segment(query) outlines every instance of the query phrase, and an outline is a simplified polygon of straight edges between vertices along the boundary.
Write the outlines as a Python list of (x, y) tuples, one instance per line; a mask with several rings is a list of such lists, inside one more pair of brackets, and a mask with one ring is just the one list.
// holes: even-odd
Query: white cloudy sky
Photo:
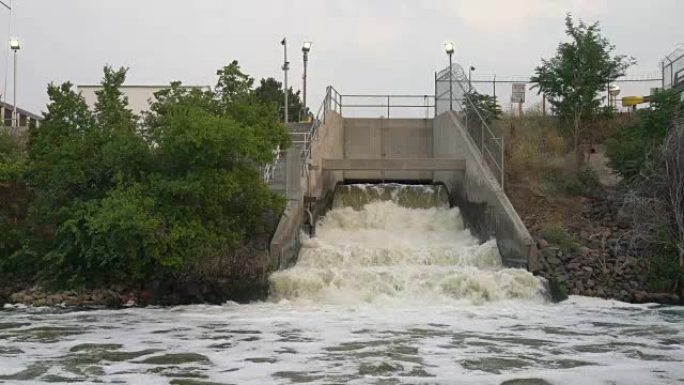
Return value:
[[(71, 80), (75, 84), (97, 84), (104, 64), (130, 67), (129, 84), (165, 84), (174, 79), (190, 84), (215, 84), (215, 70), (234, 58), (239, 60), (244, 70), (257, 78), (272, 76), (281, 77), (282, 50), (279, 41), (285, 35), (291, 44), (292, 80), (299, 88), (302, 68), (299, 46), (303, 40), (312, 40), (309, 81), (310, 105), (318, 105), (326, 85), (331, 84), (345, 93), (431, 93), (433, 73), (448, 62), (441, 48), (445, 40), (453, 40), (457, 48), (455, 60), (465, 65), (476, 65), (479, 77), (492, 74), (528, 76), (542, 57), (551, 56), (564, 31), (563, 18), (567, 11), (587, 21), (600, 21), (605, 35), (617, 46), (618, 52), (633, 56), (640, 62), (632, 72), (657, 72), (660, 59), (684, 39), (681, 17), (684, 13), (684, 0), (313, 0), (13, 0), (14, 11), (10, 26), (9, 12), (0, 7), (0, 38), (19, 37), (24, 42), (19, 57), (19, 105), (34, 111), (43, 110), (47, 99), (45, 93), (46, 83)], [(0, 52), (0, 93), (4, 89), (6, 73), (10, 73), (7, 91), (11, 99), (11, 66), (6, 65), (7, 50), (5, 46)]]

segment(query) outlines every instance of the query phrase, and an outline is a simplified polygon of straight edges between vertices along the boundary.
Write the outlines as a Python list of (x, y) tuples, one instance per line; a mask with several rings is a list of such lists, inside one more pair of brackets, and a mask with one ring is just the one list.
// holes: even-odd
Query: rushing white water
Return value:
[(391, 200), (367, 203), (360, 211), (349, 207), (341, 207), (331, 210), (317, 227), (317, 232), (314, 238), (304, 240), (297, 264), (293, 268), (271, 275), (273, 300), (294, 300), (302, 302), (337, 304), (354, 304), (362, 302), (373, 302), (379, 304), (431, 304), (462, 300), (475, 303), (516, 298), (543, 301), (544, 283), (525, 270), (503, 268), (496, 244), (493, 240), (482, 244), (465, 228), (458, 208), (439, 207), (416, 209), (403, 207)]
[(451, 304), (401, 307), (364, 304), (357, 306), (309, 305), (264, 303), (260, 304), (91, 311), (60, 313), (52, 309), (0, 312), (0, 383), (32, 385), (58, 381), (74, 381), (154, 385), (215, 383), (222, 384), (485, 384), (498, 385), (514, 379), (536, 378), (547, 382), (519, 382), (514, 384), (593, 385), (679, 384), (684, 378), (684, 308), (626, 304), (615, 301), (578, 297), (559, 304), (507, 300), (476, 305)]
[[(441, 204), (424, 210), (399, 207), (390, 193), (390, 201), (369, 203), (358, 211), (341, 204), (327, 214), (315, 237), (306, 241), (296, 266), (274, 275), (271, 301), (244, 305), (196, 306), (71, 312), (48, 308), (0, 310), (0, 384), (105, 383), (195, 385), (240, 384), (455, 384), (556, 385), (587, 384), (605, 385), (680, 384), (684, 382), (684, 308), (631, 304), (577, 296), (557, 305), (544, 300), (541, 281), (524, 271), (503, 268), (494, 242), (479, 244), (464, 226), (458, 211)], [(351, 203), (364, 201), (351, 196)]]

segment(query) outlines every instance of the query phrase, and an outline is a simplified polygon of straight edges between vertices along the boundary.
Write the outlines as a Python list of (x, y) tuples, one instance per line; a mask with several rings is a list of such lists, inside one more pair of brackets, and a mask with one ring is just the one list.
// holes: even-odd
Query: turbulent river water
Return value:
[(266, 302), (243, 305), (233, 304), (114, 310), (73, 311), (50, 309), (9, 309), (0, 313), (0, 383), (36, 383), (229, 384), (589, 384), (684, 384), (684, 308), (631, 304), (577, 296), (556, 305), (546, 300), (544, 282), (523, 270), (503, 268), (495, 241), (481, 243), (464, 227), (458, 208), (450, 208), (440, 187), (374, 186), (351, 186), (337, 192), (333, 207), (317, 227), (316, 236), (304, 241), (296, 266), (271, 276), (271, 298)]

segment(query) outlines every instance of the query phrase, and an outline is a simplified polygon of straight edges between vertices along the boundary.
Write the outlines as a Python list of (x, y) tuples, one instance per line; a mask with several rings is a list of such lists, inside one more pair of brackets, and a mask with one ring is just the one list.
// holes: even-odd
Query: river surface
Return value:
[(74, 383), (186, 384), (641, 384), (684, 384), (684, 308), (631, 304), (577, 296), (556, 305), (546, 300), (545, 282), (523, 270), (503, 268), (495, 242), (480, 243), (465, 229), (459, 211), (442, 200), (444, 192), (435, 187), (357, 186), (336, 196), (336, 203), (317, 228), (316, 237), (305, 240), (296, 266), (271, 276), (272, 294), (267, 302), (242, 305), (228, 303), (222, 306), (197, 305), (168, 308), (134, 308), (123, 310), (68, 311), (51, 308), (24, 309), (8, 308), (0, 313), (0, 384)]

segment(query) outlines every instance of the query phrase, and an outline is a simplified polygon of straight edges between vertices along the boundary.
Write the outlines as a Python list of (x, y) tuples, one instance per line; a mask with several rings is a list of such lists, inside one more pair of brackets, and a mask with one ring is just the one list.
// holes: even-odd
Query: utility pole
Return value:
[(307, 74), (308, 54), (310, 51), (312, 43), (309, 41), (304, 42), (302, 47), (303, 57), (303, 63), (304, 67), (303, 74), (303, 104), (302, 111), (300, 111), (300, 121), (304, 119), (307, 114)]
[(452, 58), (454, 51), (454, 47), (453, 43), (449, 42), (444, 45), (445, 51), (448, 55), (449, 59), (449, 85), (450, 107), (450, 111), (453, 111), (453, 69), (452, 71), (453, 62)]
[(472, 93), (472, 72), (476, 70), (476, 68), (475, 67), (471, 65), (469, 68), (468, 79), (468, 93)]
[(495, 106), (497, 104), (496, 87), (496, 74), (494, 74), (493, 79), (493, 94)]
[(19, 127), (19, 121), (17, 111), (17, 53), (21, 46), (19, 39), (10, 39), (10, 48), (12, 49), (14, 58), (13, 65), (14, 66), (13, 83), (14, 90), (13, 93), (13, 102), (12, 123), (12, 127), (17, 128)]
[(284, 48), (284, 63), (282, 67), (284, 74), (284, 123), (288, 123), (289, 119), (288, 112), (289, 114), (288, 91), (288, 79), (287, 75), (289, 68), (289, 63), (287, 59), (287, 43), (286, 38), (282, 38), (281, 44)]

